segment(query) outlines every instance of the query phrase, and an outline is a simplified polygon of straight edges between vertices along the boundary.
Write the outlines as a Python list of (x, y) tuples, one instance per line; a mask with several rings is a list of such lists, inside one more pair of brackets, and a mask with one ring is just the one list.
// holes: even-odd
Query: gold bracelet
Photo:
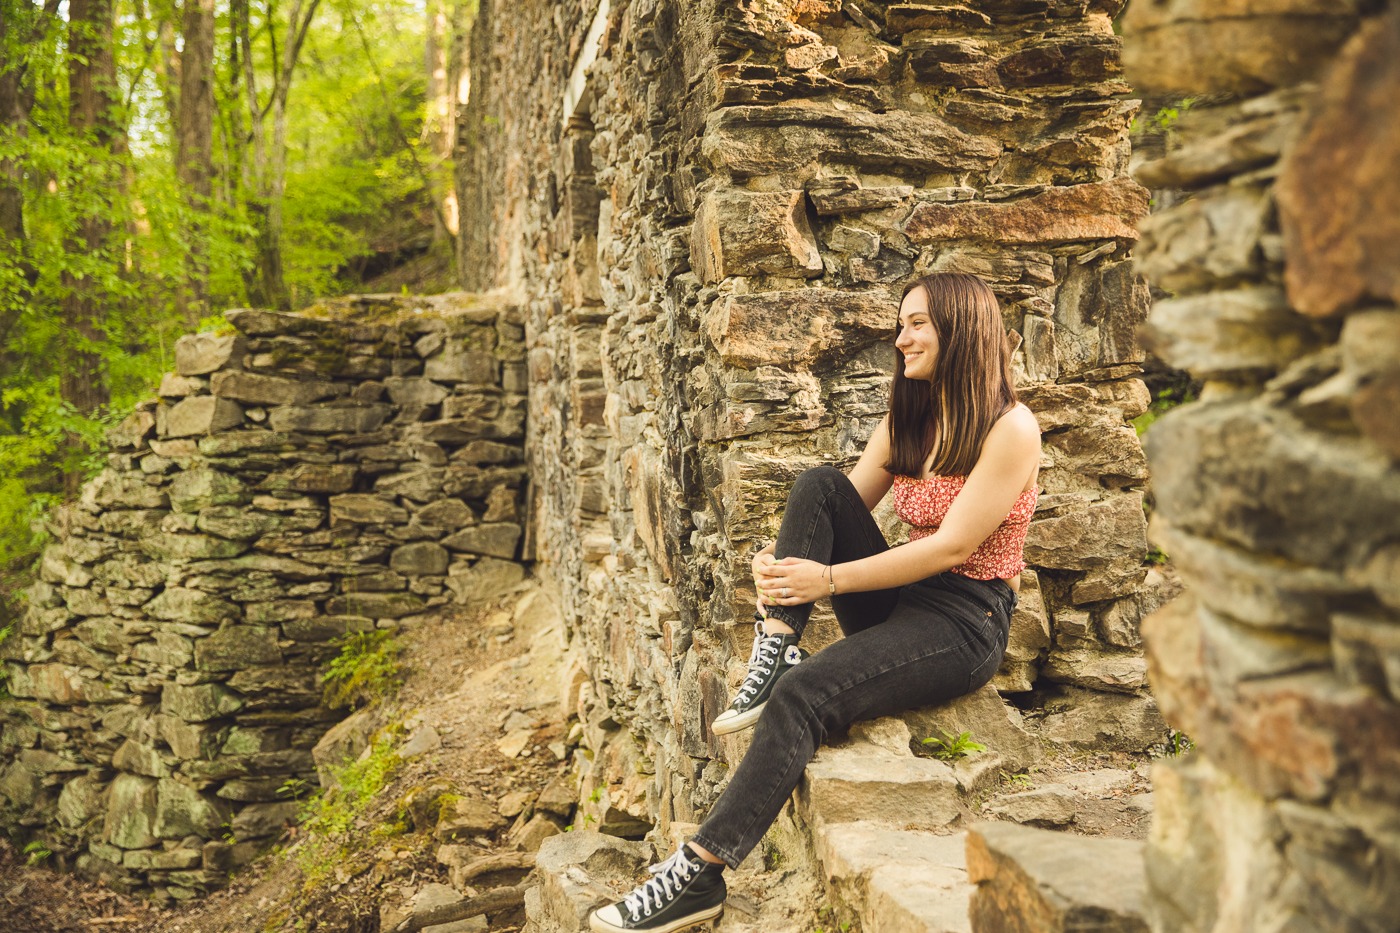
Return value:
[(829, 585), (829, 595), (836, 596), (836, 590), (834, 582), (834, 570), (833, 565), (828, 565), (827, 569), (827, 573)]

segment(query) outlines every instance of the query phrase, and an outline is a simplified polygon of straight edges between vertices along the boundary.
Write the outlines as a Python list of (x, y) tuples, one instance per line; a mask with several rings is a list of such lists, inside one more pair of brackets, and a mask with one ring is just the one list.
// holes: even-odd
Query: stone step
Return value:
[(553, 836), (543, 841), (537, 854), (535, 877), (540, 883), (526, 891), (525, 905), (528, 933), (577, 933), (588, 929), (588, 916), (593, 909), (616, 900), (619, 892), (630, 890), (653, 857), (650, 844), (624, 840), (592, 831), (579, 830)]
[(957, 821), (964, 811), (960, 782), (951, 765), (941, 761), (897, 754), (862, 742), (820, 749), (808, 766), (797, 794), (799, 811), (810, 827), (864, 821), (905, 829), (936, 830)]
[(1146, 882), (1142, 841), (1098, 836), (1083, 836), (1008, 823), (988, 822), (974, 825), (968, 832), (967, 853), (968, 879), (977, 886), (970, 903), (971, 930), (975, 933), (1072, 933), (1089, 929), (1097, 933), (1147, 933), (1149, 927), (1144, 916)]
[(815, 831), (814, 841), (818, 858), (824, 867), (829, 886), (839, 899), (856, 911), (863, 933), (970, 933), (969, 900), (973, 890), (965, 869), (965, 833), (946, 835), (893, 829), (867, 821), (823, 826)]
[[(949, 833), (949, 829), (970, 815), (968, 799), (993, 784), (1002, 770), (1020, 770), (1040, 758), (1039, 745), (991, 687), (947, 704), (853, 725), (847, 741), (821, 749), (807, 768), (797, 794), (796, 816), (806, 827), (832, 900), (846, 907), (866, 933), (972, 933), (969, 911), (972, 890), (965, 866), (965, 833)], [(965, 731), (988, 748), (953, 763), (914, 755), (914, 748), (928, 736), (955, 736)]]

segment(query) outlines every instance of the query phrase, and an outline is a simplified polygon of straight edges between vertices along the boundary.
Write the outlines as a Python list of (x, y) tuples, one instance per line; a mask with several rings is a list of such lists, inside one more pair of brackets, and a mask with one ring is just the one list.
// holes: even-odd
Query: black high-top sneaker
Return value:
[(590, 929), (596, 933), (627, 933), (631, 931), (649, 931), (653, 933), (672, 933), (717, 917), (722, 911), (727, 892), (723, 876), (723, 865), (704, 861), (686, 844), (669, 858), (649, 868), (652, 877), (618, 902), (595, 910), (590, 916)]
[(761, 622), (755, 622), (756, 633), (750, 658), (748, 673), (729, 709), (716, 718), (710, 726), (716, 735), (726, 735), (749, 727), (757, 722), (778, 678), (810, 655), (798, 646), (797, 634), (764, 635)]

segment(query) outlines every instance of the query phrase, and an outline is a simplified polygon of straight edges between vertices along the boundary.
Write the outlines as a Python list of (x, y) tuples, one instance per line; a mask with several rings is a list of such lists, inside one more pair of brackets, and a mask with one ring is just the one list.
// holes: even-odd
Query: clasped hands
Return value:
[(814, 561), (790, 556), (777, 561), (773, 555), (773, 547), (771, 543), (755, 555), (752, 564), (760, 612), (766, 605), (795, 606), (814, 602), (830, 593), (829, 566)]

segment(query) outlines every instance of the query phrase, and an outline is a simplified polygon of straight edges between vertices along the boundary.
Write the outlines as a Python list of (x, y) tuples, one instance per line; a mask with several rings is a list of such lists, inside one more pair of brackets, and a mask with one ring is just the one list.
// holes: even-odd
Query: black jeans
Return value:
[[(844, 637), (787, 672), (777, 684), (756, 726), (751, 747), (693, 840), (735, 868), (760, 840), (801, 778), (805, 766), (827, 734), (845, 730), (851, 723), (949, 701), (977, 689), (994, 677), (1005, 651), (1016, 594), (1003, 580), (981, 581), (946, 572), (899, 588), (835, 596), (832, 604)], [(797, 556), (827, 563), (840, 563), (887, 551), (888, 544), (847, 476), (832, 467), (820, 467), (801, 474), (790, 492), (775, 550), (775, 557)], [(769, 607), (770, 617), (783, 619), (801, 633), (812, 607)]]

